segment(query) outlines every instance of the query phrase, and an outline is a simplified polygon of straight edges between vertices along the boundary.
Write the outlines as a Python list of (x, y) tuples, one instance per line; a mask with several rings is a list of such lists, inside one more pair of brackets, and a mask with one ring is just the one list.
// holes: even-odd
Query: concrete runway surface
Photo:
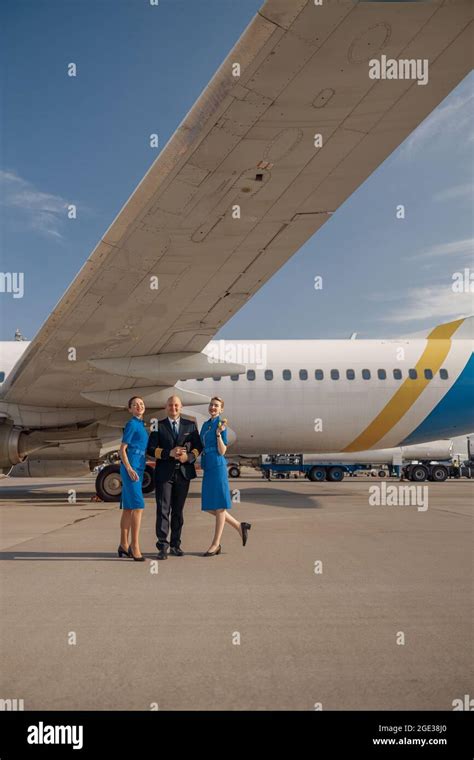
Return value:
[[(253, 523), (246, 548), (235, 531), (226, 526), (220, 557), (200, 557), (211, 542), (214, 518), (200, 512), (200, 479), (193, 481), (186, 506), (183, 539), (184, 557), (155, 563), (154, 496), (148, 497), (142, 523), (141, 548), (148, 559), (144, 564), (117, 558), (120, 511), (117, 504), (91, 503), (94, 479), (5, 479), (0, 482), (1, 638), (1, 699), (24, 699), (24, 710), (257, 710), (313, 710), (319, 702), (324, 710), (451, 710), (453, 701), (473, 692), (473, 655), (473, 483), (465, 480), (428, 485), (429, 506), (425, 512), (414, 506), (370, 506), (369, 487), (382, 482), (364, 478), (319, 484), (304, 480), (265, 482), (255, 474), (230, 481), (241, 501), (232, 505), (235, 517)], [(66, 502), (69, 488), (77, 489), (77, 504)]]

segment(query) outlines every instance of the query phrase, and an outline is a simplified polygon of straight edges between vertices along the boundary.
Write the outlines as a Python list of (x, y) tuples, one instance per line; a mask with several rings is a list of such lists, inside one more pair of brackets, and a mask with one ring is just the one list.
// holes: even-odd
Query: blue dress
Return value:
[(136, 471), (139, 476), (139, 480), (135, 481), (131, 480), (123, 462), (120, 466), (120, 472), (122, 483), (122, 491), (121, 495), (120, 508), (131, 509), (143, 509), (145, 505), (142, 490), (143, 477), (146, 461), (146, 452), (148, 437), (144, 422), (136, 417), (132, 417), (124, 428), (122, 443), (128, 444), (126, 452), (131, 467)]
[[(201, 508), (203, 511), (225, 509), (231, 509), (230, 490), (228, 480), (226, 458), (218, 452), (216, 432), (220, 416), (205, 422), (202, 427), (200, 433), (203, 449), (201, 456), (201, 464), (203, 471), (202, 494), (202, 504)], [(221, 433), (223, 443), (227, 446), (227, 429)]]

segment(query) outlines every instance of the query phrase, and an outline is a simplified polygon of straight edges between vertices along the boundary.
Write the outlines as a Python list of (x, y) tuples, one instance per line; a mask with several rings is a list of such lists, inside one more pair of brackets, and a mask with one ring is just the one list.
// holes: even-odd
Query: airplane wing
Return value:
[[(312, 0), (267, 0), (119, 213), (4, 384), (4, 400), (24, 404), (61, 407), (124, 406), (123, 399), (146, 387), (156, 403), (160, 388), (181, 377), (179, 361), (199, 353), (211, 338), (326, 220), (470, 71), (472, 3), (464, 0), (434, 0), (430, 2), (361, 2), (326, 0), (319, 6)], [(428, 59), (430, 81), (423, 85), (412, 79), (370, 79), (369, 60), (383, 55), (390, 59)], [(154, 370), (153, 359), (169, 357), (165, 370)]]

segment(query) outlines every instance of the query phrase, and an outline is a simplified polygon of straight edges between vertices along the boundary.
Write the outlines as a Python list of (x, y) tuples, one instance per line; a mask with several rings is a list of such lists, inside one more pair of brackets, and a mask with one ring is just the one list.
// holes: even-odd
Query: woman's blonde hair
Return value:
[(223, 410), (224, 406), (224, 401), (222, 398), (215, 396), (211, 398), (211, 402), (215, 400), (216, 401), (220, 402)]

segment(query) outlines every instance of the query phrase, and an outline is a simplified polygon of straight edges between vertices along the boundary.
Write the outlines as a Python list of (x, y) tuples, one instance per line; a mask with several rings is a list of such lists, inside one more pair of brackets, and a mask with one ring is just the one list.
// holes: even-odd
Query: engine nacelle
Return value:
[[(26, 431), (7, 422), (0, 425), (0, 473), (6, 474), (10, 467), (22, 462), (28, 457), (34, 457), (35, 461), (50, 460), (57, 461), (70, 460), (75, 462), (80, 461), (98, 460), (102, 458), (104, 442), (99, 432), (99, 426), (95, 425), (93, 429), (89, 428), (88, 435), (81, 440), (81, 430), (77, 428), (59, 429), (46, 428), (38, 430)], [(105, 438), (105, 450), (112, 450), (120, 444), (120, 439), (114, 435), (110, 440), (110, 433)]]
[(0, 469), (3, 474), (7, 474), (10, 467), (22, 461), (25, 457), (20, 452), (20, 438), (24, 435), (20, 429), (13, 426), (10, 424), (4, 423), (0, 425)]
[(36, 478), (62, 476), (69, 477), (80, 477), (91, 473), (89, 461), (85, 460), (51, 460), (29, 458), (25, 461), (17, 464), (11, 469), (10, 477), (31, 477)]

